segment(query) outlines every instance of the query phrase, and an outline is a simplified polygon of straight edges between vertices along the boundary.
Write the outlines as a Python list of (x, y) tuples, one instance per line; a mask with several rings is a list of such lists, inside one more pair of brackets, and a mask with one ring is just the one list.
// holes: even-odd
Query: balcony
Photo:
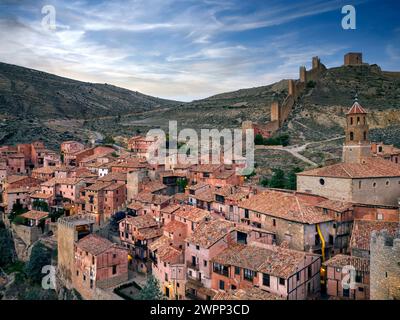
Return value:
[(200, 270), (199, 268), (199, 264), (194, 264), (188, 261), (186, 263), (186, 267), (189, 269), (196, 270), (194, 271), (198, 271)]

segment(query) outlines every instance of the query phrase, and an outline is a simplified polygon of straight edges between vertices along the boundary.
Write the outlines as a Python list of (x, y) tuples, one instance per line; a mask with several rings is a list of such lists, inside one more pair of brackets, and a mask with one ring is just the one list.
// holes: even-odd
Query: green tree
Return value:
[(297, 177), (296, 173), (298, 173), (302, 171), (300, 168), (296, 167), (297, 168), (292, 169), (287, 176), (285, 184), (285, 189), (294, 190), (298, 189), (297, 188)]
[(159, 281), (152, 275), (149, 275), (146, 284), (143, 288), (138, 295), (137, 299), (140, 300), (164, 300), (164, 296), (160, 289)]
[(188, 180), (185, 178), (181, 178), (183, 179), (178, 179), (177, 183), (179, 191), (180, 192), (184, 192), (186, 187), (187, 187), (188, 183)]
[(111, 145), (115, 144), (115, 141), (113, 137), (109, 135), (108, 135), (104, 138), (103, 142), (104, 144)]
[(49, 212), (49, 208), (48, 203), (42, 200), (34, 200), (32, 204), (33, 205), (33, 209), (36, 210), (40, 211)]
[(285, 186), (285, 174), (283, 170), (279, 169), (274, 169), (273, 172), (272, 176), (269, 183), (269, 187), (272, 188), (284, 188)]
[(41, 283), (42, 277), (43, 277), (42, 270), (43, 267), (51, 264), (51, 253), (49, 249), (45, 245), (40, 242), (36, 242), (32, 249), (30, 259), (25, 266), (25, 272), (27, 276), (32, 282), (37, 284)]
[(267, 187), (269, 183), (269, 180), (268, 179), (264, 177), (264, 179), (263, 177), (260, 181), (260, 185), (263, 187)]
[(9, 232), (2, 221), (0, 221), (0, 267), (4, 267), (9, 264), (12, 263), (13, 258), (12, 247), (12, 242), (11, 237)]
[(264, 139), (262, 135), (261, 134), (257, 134), (254, 139), (255, 146), (256, 145), (263, 145), (264, 143)]

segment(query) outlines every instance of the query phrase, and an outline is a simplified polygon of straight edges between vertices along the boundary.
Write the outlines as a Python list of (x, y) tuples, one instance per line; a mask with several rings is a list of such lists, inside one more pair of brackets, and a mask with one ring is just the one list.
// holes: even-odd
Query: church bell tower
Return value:
[(354, 104), (346, 115), (346, 126), (345, 131), (346, 137), (345, 142), (343, 148), (343, 162), (348, 163), (361, 163), (362, 158), (369, 157), (371, 156), (371, 146), (368, 137), (369, 132), (369, 128), (367, 120), (367, 113), (363, 107), (359, 104), (357, 96), (356, 96)]

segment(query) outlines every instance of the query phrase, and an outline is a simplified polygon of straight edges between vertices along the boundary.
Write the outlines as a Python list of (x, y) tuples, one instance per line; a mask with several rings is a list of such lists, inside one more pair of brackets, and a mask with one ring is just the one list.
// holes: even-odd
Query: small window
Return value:
[(320, 183), (320, 185), (324, 186), (325, 184), (325, 180), (321, 178), (319, 181)]
[(208, 261), (204, 260), (204, 267), (207, 267), (207, 262)]
[(390, 184), (390, 182), (388, 181), (386, 181), (386, 186), (389, 186)]
[(376, 182), (374, 182), (373, 185), (374, 189), (376, 186)]
[(272, 223), (275, 228), (276, 225), (276, 219), (272, 219)]
[(285, 279), (283, 278), (279, 278), (279, 284), (281, 285), (285, 285)]
[(350, 141), (353, 141), (354, 139), (354, 133), (352, 132), (350, 132)]
[(221, 290), (225, 290), (225, 285), (224, 281), (220, 280), (219, 283), (219, 289)]
[(235, 266), (235, 275), (240, 275), (240, 267)]
[(113, 266), (112, 267), (112, 273), (114, 276), (117, 272), (117, 266), (115, 265)]
[(271, 286), (270, 285), (270, 275), (268, 274), (263, 274), (263, 285), (267, 287)]
[(300, 281), (300, 272), (297, 272), (296, 277), (297, 281)]
[(199, 245), (196, 245), (196, 250), (200, 250), (200, 249)]

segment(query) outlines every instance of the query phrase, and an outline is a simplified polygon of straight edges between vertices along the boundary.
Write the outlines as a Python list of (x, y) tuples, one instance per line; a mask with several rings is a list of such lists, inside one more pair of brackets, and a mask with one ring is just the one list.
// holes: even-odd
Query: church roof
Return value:
[(362, 158), (360, 163), (340, 163), (320, 168), (310, 170), (299, 173), (296, 175), (303, 176), (329, 177), (338, 178), (368, 178), (391, 177), (400, 177), (400, 165), (387, 160), (376, 157), (365, 157), (367, 158)]
[(359, 104), (357, 100), (356, 100), (351, 108), (347, 114), (349, 115), (352, 114), (367, 114), (366, 110)]

